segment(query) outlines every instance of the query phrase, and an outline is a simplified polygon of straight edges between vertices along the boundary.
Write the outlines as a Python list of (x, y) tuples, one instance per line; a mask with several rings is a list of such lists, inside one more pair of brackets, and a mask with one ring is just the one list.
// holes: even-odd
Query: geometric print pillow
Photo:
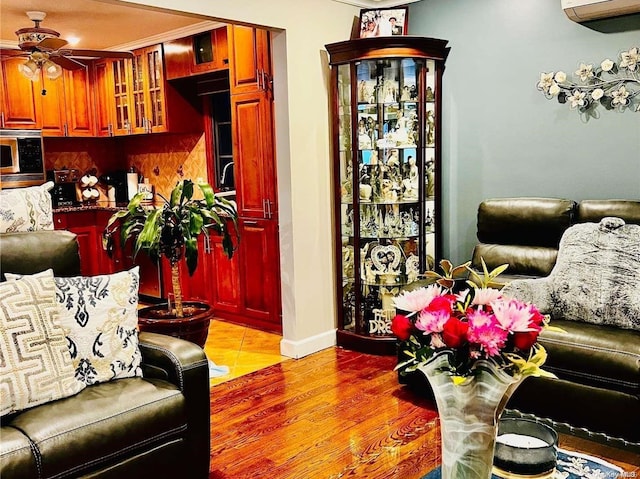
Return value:
[(0, 283), (0, 416), (76, 394), (86, 386), (74, 379), (74, 370), (63, 330), (59, 323), (59, 307), (56, 301), (56, 291), (52, 269), (46, 274), (37, 278), (31, 277), (18, 281)]
[(130, 270), (108, 275), (81, 277), (55, 278), (58, 302), (61, 307), (61, 324), (67, 336), (68, 345), (75, 370), (75, 378), (87, 385), (109, 381), (113, 379), (142, 376), (141, 363), (141, 355), (138, 344), (138, 311), (139, 267), (135, 267)]
[[(130, 270), (107, 275), (54, 278), (56, 287), (56, 297), (60, 311), (60, 323), (66, 336), (68, 348), (70, 352), (76, 379), (84, 385), (89, 385), (109, 381), (113, 379), (142, 376), (141, 363), (141, 355), (138, 343), (138, 312), (139, 266)], [(32, 277), (38, 277), (41, 273), (30, 276), (22, 276), (5, 272), (7, 280)]]

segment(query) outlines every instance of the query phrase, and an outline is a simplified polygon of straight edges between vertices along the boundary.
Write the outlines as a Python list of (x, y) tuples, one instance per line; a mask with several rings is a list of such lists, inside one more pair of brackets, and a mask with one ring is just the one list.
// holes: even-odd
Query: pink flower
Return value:
[(435, 297), (443, 295), (443, 290), (439, 285), (434, 284), (424, 288), (420, 288), (412, 291), (404, 292), (394, 298), (394, 304), (397, 309), (409, 312), (417, 312), (427, 307)]
[(495, 316), (500, 326), (508, 332), (523, 331), (527, 331), (531, 330), (530, 321), (533, 315), (532, 311), (529, 305), (513, 299), (502, 299), (491, 302), (491, 306)]
[(482, 288), (475, 290), (475, 296), (472, 302), (473, 305), (488, 305), (492, 302), (497, 300), (501, 298), (501, 293), (499, 290), (492, 288)]
[(499, 355), (501, 349), (506, 343), (508, 332), (501, 328), (497, 323), (493, 322), (494, 323), (484, 324), (478, 327), (470, 327), (467, 334), (468, 339), (470, 343), (479, 344), (484, 351), (490, 356)]
[(424, 310), (420, 313), (414, 327), (427, 333), (440, 333), (443, 329), (444, 325), (451, 316), (449, 311), (443, 309), (439, 309), (434, 311)]

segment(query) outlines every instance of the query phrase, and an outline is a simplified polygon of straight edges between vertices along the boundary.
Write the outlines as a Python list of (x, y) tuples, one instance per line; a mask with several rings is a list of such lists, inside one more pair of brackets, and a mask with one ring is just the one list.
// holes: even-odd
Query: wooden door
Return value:
[(0, 103), (1, 110), (0, 115), (1, 124), (2, 128), (19, 129), (39, 129), (41, 125), (40, 121), (41, 103), (39, 96), (41, 92), (40, 83), (29, 80), (19, 72), (18, 65), (25, 62), (25, 57), (5, 58), (0, 63), (1, 68), (0, 81), (2, 83)]
[(84, 276), (93, 276), (101, 273), (99, 259), (102, 253), (99, 247), (99, 240), (95, 224), (88, 226), (76, 226), (67, 228), (72, 232), (76, 234), (79, 247), (81, 274)]
[(66, 131), (67, 136), (80, 137), (90, 137), (95, 135), (94, 120), (94, 111), (91, 87), (90, 69), (87, 65), (85, 68), (64, 71), (64, 88)]
[(271, 70), (269, 36), (269, 31), (246, 26), (234, 25), (230, 27), (229, 53), (231, 58), (230, 65), (230, 89), (232, 95), (236, 94), (270, 90), (271, 80)]
[(282, 327), (280, 314), (281, 308), (279, 255), (277, 222), (269, 220), (240, 219), (240, 249), (238, 257), (240, 269), (240, 297), (242, 314), (253, 324), (264, 329), (278, 332), (282, 332)]
[(235, 166), (237, 199), (239, 216), (249, 218), (277, 219), (275, 164), (273, 148), (273, 135), (272, 106), (269, 96), (262, 92), (251, 93), (231, 96), (233, 148), (234, 156), (237, 160)]
[(95, 113), (96, 124), (95, 129), (97, 136), (113, 136), (113, 121), (112, 119), (115, 114), (115, 106), (113, 94), (114, 89), (111, 83), (112, 74), (111, 71), (111, 65), (109, 60), (100, 60), (93, 63), (94, 77)]

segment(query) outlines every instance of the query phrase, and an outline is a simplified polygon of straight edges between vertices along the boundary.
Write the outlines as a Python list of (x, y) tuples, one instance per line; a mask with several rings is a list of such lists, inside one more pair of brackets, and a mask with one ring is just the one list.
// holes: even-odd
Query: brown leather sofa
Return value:
[[(0, 475), (3, 479), (70, 478), (206, 478), (209, 474), (210, 442), (210, 405), (208, 365), (204, 350), (192, 343), (167, 336), (150, 333), (140, 333), (140, 345), (143, 363), (143, 377), (120, 379), (87, 387), (76, 395), (2, 417), (0, 424)], [(5, 272), (28, 274), (52, 268), (57, 276), (79, 275), (78, 243), (74, 234), (63, 231), (42, 231), (26, 233), (9, 233), (0, 235), (0, 265), (3, 281)]]
[[(527, 378), (516, 392), (506, 407), (568, 425), (635, 443), (640, 443), (640, 331), (552, 318), (552, 324), (563, 329), (563, 333), (544, 331), (540, 338), (549, 355), (544, 368), (555, 373), (559, 379)], [(579, 202), (563, 199), (539, 198), (501, 198), (485, 200), (478, 208), (478, 238), (480, 242), (473, 251), (473, 267), (481, 269), (481, 256), (491, 268), (508, 262), (509, 269), (497, 279), (504, 283), (514, 279), (547, 276), (555, 264), (560, 239), (567, 228), (575, 223), (598, 222), (605, 216), (620, 217), (630, 224), (640, 224), (640, 201), (620, 200), (586, 200)]]

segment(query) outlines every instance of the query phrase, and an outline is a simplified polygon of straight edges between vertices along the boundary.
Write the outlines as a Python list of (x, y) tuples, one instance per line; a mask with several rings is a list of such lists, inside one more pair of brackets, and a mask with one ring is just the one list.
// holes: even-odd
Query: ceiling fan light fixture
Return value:
[(43, 70), (48, 79), (55, 80), (62, 75), (63, 71), (62, 67), (50, 60), (46, 60), (43, 65)]
[(33, 81), (37, 81), (39, 76), (40, 68), (38, 64), (34, 61), (32, 59), (28, 59), (25, 63), (18, 65), (18, 69), (22, 75), (29, 79)]

